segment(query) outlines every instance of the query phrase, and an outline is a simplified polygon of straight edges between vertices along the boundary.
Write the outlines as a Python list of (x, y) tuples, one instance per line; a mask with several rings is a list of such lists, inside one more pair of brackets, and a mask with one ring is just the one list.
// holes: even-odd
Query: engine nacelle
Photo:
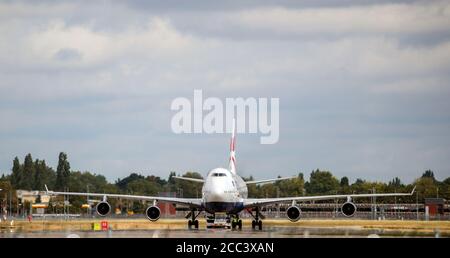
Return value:
[(342, 214), (347, 217), (351, 217), (355, 214), (357, 209), (355, 204), (351, 202), (347, 202), (342, 205), (341, 210)]
[(149, 206), (146, 210), (146, 217), (151, 221), (156, 221), (160, 218), (161, 212), (159, 207), (155, 206)]
[(300, 219), (301, 211), (297, 206), (291, 206), (287, 208), (286, 212), (287, 216), (291, 222), (295, 222), (299, 220)]
[(104, 201), (103, 202), (99, 202), (96, 207), (97, 214), (103, 217), (104, 216), (106, 216), (111, 211), (111, 207), (109, 203)]

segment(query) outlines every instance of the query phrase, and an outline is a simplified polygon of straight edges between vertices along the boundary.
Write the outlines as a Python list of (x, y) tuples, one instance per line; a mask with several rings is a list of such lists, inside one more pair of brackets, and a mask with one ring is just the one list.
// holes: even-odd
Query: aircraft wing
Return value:
[(203, 179), (194, 178), (186, 177), (172, 176), (173, 178), (178, 179), (189, 181), (201, 183), (203, 183), (206, 181)]
[(248, 185), (249, 184), (261, 184), (265, 183), (278, 181), (292, 179), (297, 178), (297, 176), (292, 176), (294, 177), (288, 177), (278, 178), (262, 180), (248, 181), (244, 182)]
[(390, 193), (368, 194), (357, 194), (335, 195), (311, 196), (290, 197), (274, 198), (244, 199), (244, 208), (248, 208), (268, 205), (270, 204), (279, 203), (294, 202), (300, 202), (322, 200), (343, 199), (369, 197), (382, 197), (405, 196), (411, 196), (415, 190), (415, 186), (410, 193)]
[(179, 204), (187, 205), (191, 207), (195, 207), (198, 208), (202, 206), (202, 198), (181, 198), (171, 197), (149, 196), (132, 195), (120, 194), (94, 193), (72, 192), (65, 192), (49, 191), (45, 185), (47, 195), (63, 195), (78, 196), (99, 197), (104, 199), (102, 200), (106, 200), (106, 198), (117, 198), (133, 200), (139, 200), (158, 201)]

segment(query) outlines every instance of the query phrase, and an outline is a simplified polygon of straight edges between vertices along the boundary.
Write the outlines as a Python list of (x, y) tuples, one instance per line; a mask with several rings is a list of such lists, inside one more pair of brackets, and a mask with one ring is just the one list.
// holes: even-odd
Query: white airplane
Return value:
[(190, 229), (193, 225), (197, 230), (199, 226), (197, 218), (200, 213), (204, 211), (212, 215), (213, 218), (216, 213), (226, 213), (232, 220), (231, 227), (242, 229), (242, 220), (238, 218), (240, 213), (245, 210), (249, 212), (253, 217), (252, 228), (262, 230), (262, 220), (264, 217), (260, 212), (262, 206), (278, 203), (292, 203), (285, 212), (290, 221), (295, 222), (299, 220), (302, 213), (296, 202), (300, 202), (320, 200), (346, 199), (346, 201), (341, 207), (341, 211), (345, 217), (352, 217), (357, 210), (356, 205), (352, 202), (352, 198), (367, 197), (408, 196), (414, 194), (415, 186), (411, 193), (360, 194), (287, 197), (279, 198), (248, 198), (248, 190), (247, 185), (252, 184), (259, 184), (295, 178), (296, 177), (289, 177), (255, 181), (244, 181), (236, 172), (235, 145), (235, 122), (233, 119), (233, 129), (230, 147), (230, 152), (229, 169), (223, 168), (216, 168), (211, 170), (205, 179), (201, 179), (182, 177), (175, 177), (175, 178), (199, 183), (203, 183), (202, 192), (202, 198), (185, 198), (116, 194), (49, 191), (46, 185), (45, 186), (48, 195), (67, 195), (78, 196), (99, 197), (103, 199), (96, 206), (97, 213), (101, 216), (106, 216), (111, 211), (111, 207), (106, 198), (116, 198), (136, 200), (152, 201), (152, 204), (146, 210), (146, 217), (151, 221), (157, 221), (160, 217), (161, 213), (160, 209), (157, 205), (158, 201), (185, 205), (189, 207), (191, 211), (185, 218), (190, 218), (187, 225)]

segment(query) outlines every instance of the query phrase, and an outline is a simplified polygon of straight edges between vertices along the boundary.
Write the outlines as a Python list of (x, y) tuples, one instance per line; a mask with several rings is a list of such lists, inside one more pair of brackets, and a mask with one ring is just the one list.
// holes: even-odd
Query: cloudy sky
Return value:
[(349, 1), (219, 1), (165, 1), (158, 3), (146, 1), (0, 1), (0, 171), (9, 174), (14, 156), (22, 158), (28, 153), (56, 167), (58, 152), (63, 151), (68, 154), (72, 169), (103, 174), (111, 181), (134, 172), (159, 175), (166, 178), (169, 172), (197, 171), (205, 175), (210, 168), (227, 165), (229, 136), (225, 134), (174, 134), (169, 124), (175, 112), (170, 110), (171, 101), (177, 97), (193, 98), (193, 89), (202, 89), (205, 97), (280, 97), (280, 138), (277, 144), (261, 146), (259, 134), (239, 134), (237, 142), (237, 166), (240, 173), (262, 179), (281, 175), (286, 176), (304, 172), (308, 178), (311, 170), (318, 168), (332, 171), (337, 177), (348, 176), (352, 182), (357, 178), (387, 181), (397, 176), (409, 184), (426, 169), (432, 169), (440, 180), (450, 176), (450, 3), (446, 1)]

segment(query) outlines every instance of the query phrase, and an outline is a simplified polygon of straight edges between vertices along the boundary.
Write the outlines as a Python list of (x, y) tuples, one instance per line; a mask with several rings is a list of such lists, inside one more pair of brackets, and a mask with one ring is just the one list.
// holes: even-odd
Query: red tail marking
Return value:
[(235, 150), (235, 138), (233, 137), (230, 143), (230, 150), (233, 151)]

